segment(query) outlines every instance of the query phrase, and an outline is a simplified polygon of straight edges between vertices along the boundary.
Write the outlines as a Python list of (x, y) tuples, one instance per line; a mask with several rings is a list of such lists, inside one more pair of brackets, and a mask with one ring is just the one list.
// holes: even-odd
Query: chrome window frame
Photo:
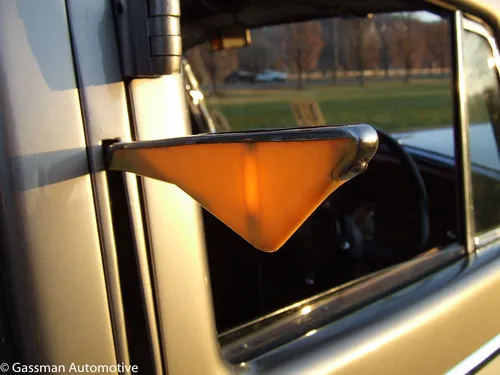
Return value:
[[(331, 289), (323, 293), (316, 295), (236, 328), (220, 334), (222, 355), (229, 362), (233, 364), (240, 364), (259, 356), (293, 340), (311, 335), (323, 326), (333, 323), (355, 311), (389, 296), (438, 271), (462, 258), (464, 254), (464, 248), (458, 244), (454, 244), (436, 253), (426, 254), (361, 278)], [(227, 338), (232, 335), (236, 337), (231, 340)], [(257, 331), (253, 328), (258, 325)], [(224, 346), (224, 341), (228, 341)]]
[[(463, 32), (471, 32), (485, 38), (489, 45), (492, 51), (496, 66), (498, 82), (500, 86), (500, 53), (492, 30), (485, 24), (477, 22), (475, 16), (473, 19), (469, 18), (468, 19), (466, 14), (463, 20)], [(484, 247), (500, 239), (500, 228), (497, 226), (479, 235), (474, 232), (473, 238), (476, 251), (479, 251)], [(467, 120), (467, 127), (470, 127), (470, 122)], [(471, 192), (473, 188), (471, 180)], [(475, 220), (473, 215), (471, 220)]]
[(452, 53), (452, 72), (454, 124), (453, 123), (455, 142), (455, 159), (457, 174), (457, 193), (458, 221), (458, 230), (459, 242), (464, 244), (466, 252), (470, 254), (475, 251), (475, 246), (473, 241), (475, 230), (473, 216), (474, 218), (473, 206), (472, 185), (471, 181), (472, 175), (471, 171), (469, 137), (469, 122), (466, 84), (463, 57), (463, 15), (460, 10), (456, 10), (452, 14), (450, 21), (451, 51)]

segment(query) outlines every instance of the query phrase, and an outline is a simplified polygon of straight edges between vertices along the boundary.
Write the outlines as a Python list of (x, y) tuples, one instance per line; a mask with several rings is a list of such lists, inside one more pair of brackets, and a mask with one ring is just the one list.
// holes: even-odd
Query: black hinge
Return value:
[(115, 19), (117, 27), (123, 75), (127, 78), (155, 77), (172, 74), (179, 73), (181, 69), (182, 46), (180, 28), (180, 5), (179, 0), (113, 0)]

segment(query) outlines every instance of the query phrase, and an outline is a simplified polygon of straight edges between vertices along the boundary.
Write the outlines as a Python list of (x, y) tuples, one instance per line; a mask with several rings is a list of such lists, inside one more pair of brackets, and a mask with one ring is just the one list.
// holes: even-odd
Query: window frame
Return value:
[[(471, 172), (469, 149), (469, 124), (463, 60), (463, 34), (465, 30), (464, 24), (469, 22), (460, 10), (448, 12), (449, 25), (451, 64), (453, 127), (455, 139), (455, 163), (457, 171), (458, 227), (458, 242), (436, 253), (427, 254), (393, 266), (334, 288), (228, 331), (218, 333), (222, 357), (231, 364), (240, 364), (264, 354), (286, 343), (305, 336), (326, 324), (334, 322), (359, 309), (382, 300), (387, 297), (445, 269), (453, 264), (462, 260), (466, 256), (474, 253), (479, 245), (476, 241), (474, 225)], [(500, 237), (500, 227), (496, 237), (489, 239), (488, 244)], [(488, 243), (481, 242), (482, 247)]]
[[(487, 41), (493, 53), (493, 57), (495, 61), (498, 85), (500, 85), (500, 53), (492, 30), (485, 24), (479, 22), (471, 16), (465, 15), (463, 22), (463, 31), (473, 33), (482, 37)], [(477, 235), (475, 231), (471, 233), (474, 241), (474, 250), (477, 251), (497, 240), (500, 239), (500, 222), (499, 225), (479, 235)], [(474, 224), (474, 208), (472, 204), (471, 211), (471, 219)], [(467, 127), (470, 128), (470, 123), (467, 115)], [(470, 181), (471, 185), (471, 193), (473, 188), (472, 183), (472, 177)], [(471, 173), (470, 166), (469, 168), (469, 173)]]
[(459, 10), (455, 10), (450, 17), (450, 32), (451, 36), (452, 68), (453, 108), (454, 112), (453, 117), (453, 122), (455, 145), (455, 159), (457, 174), (457, 195), (458, 241), (464, 245), (466, 253), (470, 254), (475, 251), (475, 246), (473, 240), (475, 234), (473, 204), (471, 163), (470, 154), (469, 131), (468, 103), (464, 65), (463, 47), (464, 19), (463, 13)]

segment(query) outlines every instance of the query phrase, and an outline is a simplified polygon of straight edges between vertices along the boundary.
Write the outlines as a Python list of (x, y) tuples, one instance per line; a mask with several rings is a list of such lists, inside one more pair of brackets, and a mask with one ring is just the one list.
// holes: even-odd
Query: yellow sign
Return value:
[(292, 101), (291, 106), (292, 112), (297, 122), (297, 126), (320, 126), (325, 125), (325, 121), (320, 108), (316, 101)]

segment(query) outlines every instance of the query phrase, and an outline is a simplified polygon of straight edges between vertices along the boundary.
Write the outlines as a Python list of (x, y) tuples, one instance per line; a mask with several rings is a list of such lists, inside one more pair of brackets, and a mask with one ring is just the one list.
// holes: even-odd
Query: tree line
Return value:
[(448, 23), (444, 20), (429, 22), (415, 16), (411, 13), (389, 14), (383, 14), (365, 18), (349, 19), (332, 18), (268, 27), (252, 30), (252, 43), (247, 47), (236, 50), (211, 52), (205, 44), (192, 48), (186, 54), (193, 70), (202, 83), (212, 83), (213, 88), (233, 71), (242, 70), (258, 73), (266, 69), (286, 71), (297, 76), (298, 87), (302, 88), (307, 74), (311, 72), (320, 72), (336, 81), (340, 72), (355, 71), (360, 85), (364, 84), (366, 70), (382, 70), (387, 79), (392, 69), (404, 69), (403, 79), (409, 82), (412, 70), (428, 68), (441, 69), (444, 73), (450, 66), (450, 53)]

